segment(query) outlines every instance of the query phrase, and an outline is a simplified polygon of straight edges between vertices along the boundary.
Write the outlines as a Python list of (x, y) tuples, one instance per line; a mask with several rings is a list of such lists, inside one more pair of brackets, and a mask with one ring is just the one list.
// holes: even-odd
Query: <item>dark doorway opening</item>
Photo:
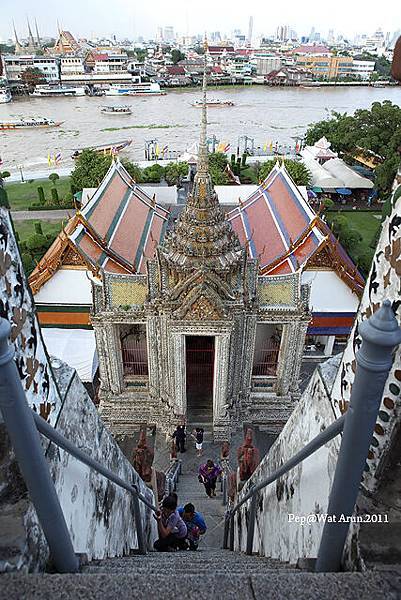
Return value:
[(212, 421), (213, 413), (213, 393), (215, 338), (212, 336), (186, 336), (186, 380), (187, 412), (188, 420), (191, 421), (191, 425), (196, 425), (201, 422), (205, 424)]

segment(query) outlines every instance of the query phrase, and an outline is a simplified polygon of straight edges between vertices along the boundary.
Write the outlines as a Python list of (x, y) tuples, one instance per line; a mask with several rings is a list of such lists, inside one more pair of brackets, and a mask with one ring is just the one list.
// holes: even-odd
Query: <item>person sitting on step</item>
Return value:
[(198, 480), (204, 484), (206, 493), (209, 497), (216, 496), (216, 485), (217, 477), (221, 474), (222, 470), (220, 466), (216, 465), (210, 458), (205, 464), (200, 465), (199, 469)]
[(171, 495), (164, 498), (162, 502), (162, 507), (161, 511), (157, 511), (154, 516), (157, 521), (159, 539), (154, 542), (154, 549), (160, 552), (168, 552), (180, 549), (187, 549), (187, 545), (185, 541), (187, 534), (187, 527), (177, 510), (177, 495)]
[(188, 542), (189, 550), (196, 551), (198, 547), (201, 535), (205, 534), (207, 527), (204, 519), (201, 513), (195, 511), (195, 506), (191, 503), (187, 503), (186, 505), (178, 508), (178, 512), (182, 518), (187, 527), (187, 532), (186, 541)]

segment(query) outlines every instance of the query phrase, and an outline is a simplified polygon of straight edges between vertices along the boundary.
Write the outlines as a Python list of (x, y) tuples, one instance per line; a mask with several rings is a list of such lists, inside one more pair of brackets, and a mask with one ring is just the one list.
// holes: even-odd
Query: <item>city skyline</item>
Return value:
[[(90, 38), (116, 36), (118, 40), (123, 38), (134, 39), (141, 36), (147, 39), (155, 39), (158, 28), (172, 26), (175, 33), (182, 35), (195, 35), (205, 31), (209, 33), (216, 31), (229, 35), (236, 29), (247, 35), (249, 18), (253, 16), (253, 34), (255, 38), (263, 34), (272, 35), (278, 26), (287, 25), (301, 36), (308, 35), (312, 28), (321, 33), (324, 38), (332, 28), (336, 33), (352, 38), (358, 34), (371, 34), (379, 28), (386, 32), (392, 32), (398, 28), (390, 0), (384, 0), (379, 19), (371, 1), (364, 5), (364, 12), (359, 11), (357, 3), (351, 7), (343, 0), (337, 1), (335, 14), (328, 16), (317, 0), (309, 0), (301, 5), (291, 0), (285, 12), (290, 18), (283, 16), (282, 5), (265, 7), (253, 6), (251, 12), (248, 8), (236, 9), (235, 14), (231, 15), (232, 4), (226, 0), (217, 5), (210, 0), (205, 0), (202, 4), (186, 3), (184, 9), (181, 2), (173, 0), (167, 5), (159, 0), (155, 0), (151, 5), (142, 5), (140, 9), (134, 7), (129, 0), (115, 0), (112, 15), (105, 1), (88, 0), (84, 5), (73, 0), (67, 6), (57, 5), (57, 12), (49, 13), (48, 3), (43, 0), (36, 0), (34, 7), (28, 0), (24, 0), (17, 5), (9, 0), (5, 0), (2, 13), (5, 17), (0, 24), (0, 39), (7, 40), (13, 37), (13, 20), (19, 37), (23, 38), (27, 37), (27, 17), (33, 25), (36, 18), (41, 36), (52, 37), (57, 36), (57, 22), (64, 29), (70, 30), (75, 36)], [(358, 29), (352, 27), (352, 23), (358, 23)]]

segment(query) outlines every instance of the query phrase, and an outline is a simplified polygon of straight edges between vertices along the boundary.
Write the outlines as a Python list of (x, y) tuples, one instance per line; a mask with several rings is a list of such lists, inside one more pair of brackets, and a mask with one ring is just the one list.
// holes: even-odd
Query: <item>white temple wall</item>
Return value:
[(91, 282), (87, 275), (87, 271), (81, 269), (61, 268), (52, 275), (51, 279), (44, 284), (35, 296), (35, 302), (38, 304), (65, 304), (92, 305), (92, 287)]
[[(327, 512), (329, 494), (334, 474), (340, 441), (337, 437), (295, 468), (259, 493), (253, 551), (262, 555), (293, 563), (302, 557), (316, 557), (324, 523), (315, 522), (302, 524), (299, 519), (312, 515), (319, 515)], [(323, 376), (320, 369), (316, 370), (308, 386), (282, 431), (253, 476), (245, 485), (239, 498), (248, 491), (251, 483), (265, 478), (288, 460), (336, 419), (330, 401), (327, 390), (332, 383), (340, 360), (335, 357), (326, 363), (326, 372)], [(236, 518), (235, 549), (245, 551), (246, 547), (246, 522), (250, 501), (240, 509), (240, 515)]]
[(334, 271), (312, 270), (305, 270), (302, 274), (302, 283), (311, 285), (310, 300), (310, 307), (312, 312), (330, 312), (334, 313), (347, 312), (356, 312), (359, 304), (359, 299), (339, 277)]

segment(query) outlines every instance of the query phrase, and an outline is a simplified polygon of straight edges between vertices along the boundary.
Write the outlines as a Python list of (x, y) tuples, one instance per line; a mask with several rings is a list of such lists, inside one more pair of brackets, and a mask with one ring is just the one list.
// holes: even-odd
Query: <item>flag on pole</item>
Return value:
[(155, 151), (156, 158), (158, 158), (160, 153), (160, 149), (158, 144), (156, 144)]
[(162, 152), (163, 158), (165, 154), (168, 150), (168, 145), (165, 145), (162, 149)]
[(54, 164), (57, 165), (61, 162), (61, 153), (59, 152), (54, 155)]
[(269, 147), (271, 153), (273, 149), (273, 141), (270, 141), (270, 146)]
[(224, 148), (223, 152), (226, 153), (230, 150), (230, 143), (226, 143), (224, 147)]
[(266, 152), (268, 147), (268, 142), (266, 142), (263, 147), (263, 151)]
[(48, 157), (47, 158), (48, 162), (48, 166), (51, 166), (52, 162), (51, 156), (49, 151), (48, 153)]

